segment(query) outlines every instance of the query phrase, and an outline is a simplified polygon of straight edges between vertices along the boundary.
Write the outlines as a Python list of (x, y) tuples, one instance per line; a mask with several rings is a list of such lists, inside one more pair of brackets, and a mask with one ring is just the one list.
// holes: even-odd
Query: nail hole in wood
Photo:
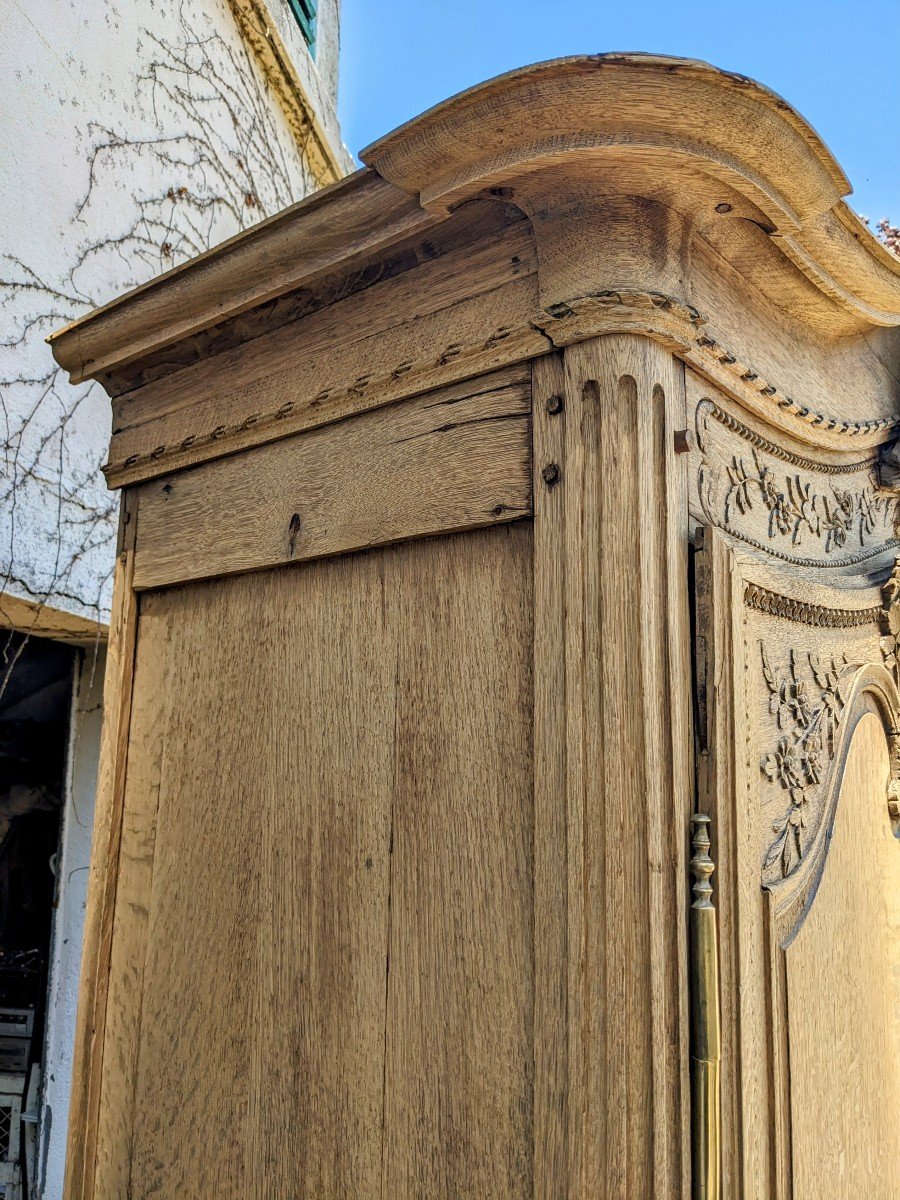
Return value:
[(301, 527), (301, 520), (298, 513), (294, 513), (290, 519), (288, 532), (289, 534), (289, 548), (290, 556), (294, 555), (296, 548), (297, 539), (299, 535)]

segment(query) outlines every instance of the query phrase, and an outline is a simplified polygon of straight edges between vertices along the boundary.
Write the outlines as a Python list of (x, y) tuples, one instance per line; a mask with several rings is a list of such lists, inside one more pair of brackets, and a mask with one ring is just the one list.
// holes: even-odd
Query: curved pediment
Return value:
[[(780, 97), (748, 79), (696, 62), (632, 53), (569, 58), (527, 67), (475, 87), (416, 118), (362, 152), (366, 168), (73, 323), (51, 338), (54, 355), (75, 382), (98, 378), (114, 400), (113, 439), (107, 478), (118, 486), (523, 361), (607, 333), (632, 332), (660, 343), (780, 437), (851, 461), (897, 436), (900, 418), (900, 265), (846, 205), (849, 182), (814, 130)], [(187, 418), (214, 375), (218, 394), (214, 410)]]
[[(477, 195), (495, 192), (518, 201), (539, 224), (548, 214), (559, 225), (561, 201), (589, 216), (602, 196), (641, 196), (681, 215), (674, 246), (660, 236), (654, 248), (654, 265), (659, 271), (661, 252), (684, 257), (691, 234), (700, 233), (729, 260), (735, 222), (752, 222), (771, 238), (780, 253), (820, 294), (825, 312), (834, 307), (869, 325), (900, 324), (900, 262), (887, 252), (842, 200), (851, 190), (843, 171), (810, 125), (780, 96), (749, 79), (696, 61), (639, 54), (609, 54), (565, 58), (513, 71), (445, 101), (364, 150), (361, 159), (403, 190), (417, 194), (424, 209), (442, 213)], [(773, 267), (758, 253), (757, 283), (766, 291), (765, 273)], [(686, 273), (686, 263), (669, 264), (669, 278)], [(605, 286), (635, 285), (635, 280), (605, 278)], [(556, 277), (559, 268), (546, 263), (548, 276)], [(797, 298), (806, 291), (798, 278)]]
[(560, 59), (518, 69), (481, 84), (434, 107), (362, 151), (361, 159), (404, 190), (417, 192), (425, 208), (449, 208), (487, 187), (511, 182), (562, 159), (620, 162), (653, 162), (676, 173), (689, 167), (740, 189), (779, 232), (791, 232), (833, 206), (851, 188), (841, 168), (813, 130), (782, 98), (753, 81), (697, 61), (639, 54), (601, 54)]

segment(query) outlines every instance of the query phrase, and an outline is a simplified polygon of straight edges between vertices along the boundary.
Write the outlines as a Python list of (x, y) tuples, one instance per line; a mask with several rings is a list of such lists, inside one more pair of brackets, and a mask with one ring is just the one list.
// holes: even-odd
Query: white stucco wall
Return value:
[(68, 1116), (76, 1015), (101, 728), (105, 652), (102, 646), (82, 653), (74, 681), (68, 758), (60, 848), (56, 864), (58, 897), (52, 937), (44, 1053), (44, 1072), (38, 1124), (36, 1196), (48, 1200), (62, 1200)]
[[(101, 622), (108, 612), (117, 505), (99, 472), (109, 434), (109, 402), (97, 385), (72, 388), (56, 368), (43, 338), (70, 319), (308, 194), (315, 182), (256, 55), (243, 38), (230, 0), (0, 0), (0, 108), (3, 112), (0, 157), (0, 418), (0, 590)], [(295, 30), (285, 23), (286, 0), (265, 0), (271, 16), (282, 24), (300, 75), (317, 94), (321, 125), (335, 135), (333, 108), (337, 55), (337, 0), (324, 0), (320, 14), (319, 75)]]

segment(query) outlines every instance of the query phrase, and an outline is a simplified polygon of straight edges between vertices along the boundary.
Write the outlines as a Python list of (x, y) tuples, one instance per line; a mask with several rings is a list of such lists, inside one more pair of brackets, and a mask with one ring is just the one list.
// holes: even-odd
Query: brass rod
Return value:
[(709, 816), (696, 813), (692, 818), (692, 903), (690, 911), (691, 997), (691, 1055), (693, 1200), (720, 1200), (721, 1186), (720, 1112), (720, 1030), (717, 923), (716, 911), (713, 905), (710, 879), (715, 866), (710, 856)]

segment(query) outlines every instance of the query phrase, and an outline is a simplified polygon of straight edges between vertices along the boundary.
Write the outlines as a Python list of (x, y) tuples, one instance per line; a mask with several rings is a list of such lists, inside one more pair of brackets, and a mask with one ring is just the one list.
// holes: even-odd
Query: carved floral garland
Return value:
[[(898, 558), (890, 577), (882, 589), (883, 604), (880, 619), (881, 634), (880, 645), (885, 666), (891, 673), (896, 684), (900, 687), (900, 558)], [(900, 837), (900, 739), (895, 731), (891, 738), (893, 770), (888, 792), (888, 809), (896, 836)]]
[(894, 496), (879, 495), (872, 486), (867, 485), (857, 492), (832, 487), (829, 491), (816, 491), (797, 474), (786, 476), (784, 487), (778, 484), (774, 471), (762, 462), (755, 448), (751, 451), (753, 463), (749, 468), (743, 457), (734, 454), (726, 471), (729, 485), (725, 497), (725, 524), (730, 527), (732, 510), (736, 508), (741, 515), (753, 509), (755, 499), (760, 499), (769, 514), (768, 533), (770, 538), (789, 535), (793, 545), (799, 545), (805, 532), (825, 541), (825, 554), (844, 546), (852, 529), (856, 527), (861, 546), (874, 534), (880, 520), (884, 523), (897, 506)]
[(900, 686), (900, 558), (898, 558), (890, 577), (882, 589), (883, 605), (880, 620), (881, 633), (880, 646), (886, 668), (893, 674), (895, 680)]
[(767, 869), (779, 861), (782, 876), (786, 877), (802, 859), (805, 850), (804, 839), (811, 793), (822, 782), (824, 769), (834, 759), (836, 734), (848, 693), (847, 661), (844, 656), (823, 660), (813, 653), (805, 654), (811, 678), (804, 678), (796, 652), (791, 651), (789, 667), (785, 673), (774, 670), (765, 649), (761, 644), (763, 673), (770, 694), (769, 711), (776, 716), (778, 728), (784, 731), (775, 749), (761, 758), (760, 767), (765, 777), (779, 784), (790, 795), (790, 806), (785, 815), (773, 824), (775, 839), (769, 849), (764, 864)]
[[(783, 878), (788, 876), (803, 859), (810, 800), (815, 789), (822, 784), (828, 765), (834, 760), (837, 732), (858, 664), (849, 664), (845, 655), (823, 659), (811, 652), (803, 656), (792, 650), (787, 671), (773, 668), (764, 644), (760, 643), (763, 673), (769, 693), (769, 708), (782, 734), (774, 750), (761, 757), (760, 770), (767, 779), (778, 784), (790, 797), (789, 809), (773, 825), (775, 836), (763, 864), (767, 870), (778, 864)], [(900, 557), (882, 591), (882, 606), (879, 617), (881, 633), (880, 644), (884, 664), (900, 687)], [(893, 781), (889, 801), (892, 820), (900, 824), (900, 780)], [(808, 674), (802, 666), (804, 657), (809, 667)]]

